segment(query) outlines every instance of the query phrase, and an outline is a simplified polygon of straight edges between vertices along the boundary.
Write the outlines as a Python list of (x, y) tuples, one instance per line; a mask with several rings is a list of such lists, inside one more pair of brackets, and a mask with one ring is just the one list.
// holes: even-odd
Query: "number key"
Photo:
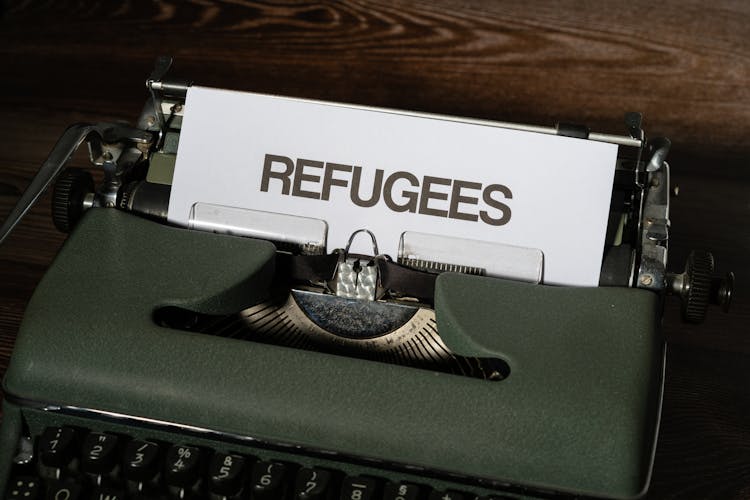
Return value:
[(217, 452), (213, 456), (209, 465), (210, 487), (211, 491), (219, 495), (230, 496), (236, 495), (241, 491), (243, 484), (243, 471), (245, 467), (245, 458), (235, 455)]
[(329, 495), (331, 479), (331, 473), (326, 470), (314, 468), (304, 468), (299, 470), (295, 485), (295, 500), (321, 500), (326, 499)]
[(38, 442), (38, 448), (42, 464), (49, 467), (60, 468), (65, 468), (74, 457), (76, 433), (74, 429), (69, 427), (47, 427), (44, 431)]
[(283, 498), (284, 494), (286, 467), (284, 464), (273, 462), (257, 462), (254, 466), (252, 472), (252, 492), (254, 500), (277, 500)]
[(376, 497), (376, 493), (379, 485), (376, 479), (368, 477), (348, 477), (344, 479), (341, 489), (341, 493), (340, 500), (372, 500)]
[(192, 487), (199, 479), (200, 450), (196, 447), (174, 445), (168, 451), (166, 457), (166, 481), (169, 486), (188, 489)]
[(117, 453), (118, 437), (110, 434), (92, 432), (88, 434), (84, 440), (82, 451), (81, 465), (84, 471), (95, 474), (107, 474), (113, 469), (117, 462)]
[(383, 500), (418, 500), (420, 491), (419, 487), (413, 484), (403, 483), (394, 483), (390, 482), (385, 485), (384, 491)]
[(124, 457), (124, 470), (126, 478), (132, 481), (141, 482), (149, 482), (155, 477), (159, 470), (159, 463), (158, 459), (159, 453), (159, 449), (158, 445), (152, 442), (137, 440), (133, 440), (128, 443), (125, 449)]

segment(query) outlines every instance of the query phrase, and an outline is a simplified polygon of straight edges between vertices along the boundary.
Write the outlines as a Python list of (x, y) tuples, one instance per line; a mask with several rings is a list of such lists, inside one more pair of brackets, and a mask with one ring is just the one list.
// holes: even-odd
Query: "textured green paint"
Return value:
[(505, 470), (512, 470), (513, 478), (534, 478), (536, 484), (563, 485), (591, 494), (629, 497), (638, 495), (646, 487), (654, 448), (655, 425), (658, 418), (664, 343), (655, 328), (657, 321), (657, 297), (649, 292), (623, 288), (578, 288), (541, 286), (494, 279), (444, 273), (437, 280), (436, 312), (441, 336), (451, 349), (461, 354), (502, 357), (511, 366), (511, 372), (498, 393), (503, 402), (493, 401), (493, 417), (497, 422), (494, 444), (513, 461)]
[(661, 370), (662, 342), (656, 331), (657, 297), (647, 292), (625, 289), (579, 289), (536, 286), (476, 277), (444, 275), (438, 279), (436, 293), (439, 328), (447, 343), (465, 355), (500, 355), (510, 363), (511, 376), (503, 382), (493, 382), (306, 351), (159, 328), (150, 321), (154, 308), (170, 304), (216, 313), (239, 309), (262, 298), (271, 279), (273, 246), (259, 241), (168, 228), (112, 210), (91, 210), (73, 234), (39, 286), (27, 310), (4, 386), (8, 392), (20, 397), (150, 417), (262, 438), (406, 463), (536, 487), (609, 496), (632, 497), (644, 489), (652, 451)]

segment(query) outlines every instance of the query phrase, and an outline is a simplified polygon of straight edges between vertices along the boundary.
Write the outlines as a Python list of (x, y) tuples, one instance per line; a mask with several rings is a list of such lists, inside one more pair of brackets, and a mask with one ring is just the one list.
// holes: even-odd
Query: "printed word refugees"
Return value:
[(371, 207), (382, 201), (393, 212), (405, 212), (470, 221), (479, 221), (494, 226), (503, 226), (511, 220), (511, 208), (500, 199), (512, 199), (512, 191), (506, 186), (497, 183), (484, 186), (480, 183), (438, 177), (424, 176), (421, 180), (407, 171), (396, 171), (386, 176), (385, 170), (375, 170), (373, 187), (362, 188), (362, 167), (336, 163), (302, 159), (293, 160), (285, 156), (266, 154), (264, 162), (260, 188), (262, 192), (268, 192), (273, 180), (273, 185), (281, 187), (281, 194), (320, 200), (329, 200), (333, 188), (349, 189), (351, 202), (360, 207)]

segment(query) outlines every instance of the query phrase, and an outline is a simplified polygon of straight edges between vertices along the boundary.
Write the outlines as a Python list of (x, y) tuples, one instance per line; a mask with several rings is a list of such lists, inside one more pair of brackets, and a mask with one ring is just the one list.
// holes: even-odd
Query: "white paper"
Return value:
[[(612, 144), (393, 112), (287, 98), (198, 87), (188, 89), (169, 207), (169, 221), (187, 226), (192, 205), (200, 202), (322, 219), (328, 222), (328, 251), (345, 246), (352, 232), (365, 227), (375, 234), (381, 253), (397, 256), (400, 235), (405, 231), (439, 234), (541, 249), (544, 255), (544, 283), (589, 286), (598, 285), (617, 151), (617, 146)], [(353, 178), (359, 178), (359, 199), (368, 199), (373, 191), (381, 194), (372, 207), (357, 206), (352, 199)], [(331, 185), (328, 200), (321, 200), (326, 173), (346, 186)], [(373, 249), (361, 239), (363, 246), (352, 251), (370, 254)], [(264, 166), (270, 175), (262, 192)], [(375, 190), (377, 175), (383, 175), (379, 190)], [(275, 162), (271, 154), (288, 160)], [(406, 211), (393, 211), (404, 205)]]

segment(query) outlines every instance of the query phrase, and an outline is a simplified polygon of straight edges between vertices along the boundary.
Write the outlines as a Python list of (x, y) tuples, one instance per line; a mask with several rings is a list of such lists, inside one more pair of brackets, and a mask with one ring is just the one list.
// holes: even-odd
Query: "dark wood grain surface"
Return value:
[[(669, 346), (663, 417), (650, 498), (750, 498), (750, 336), (746, 330), (750, 315), (750, 229), (747, 222), (750, 215), (750, 3), (742, 1), (670, 1), (657, 6), (648, 1), (513, 2), (509, 1), (366, 2), (136, 1), (119, 2), (27, 1), (0, 2), (0, 221), (4, 218), (66, 125), (81, 120), (134, 120), (146, 97), (143, 84), (156, 54), (174, 54), (178, 72), (204, 85), (546, 125), (559, 120), (582, 122), (601, 132), (621, 132), (624, 111), (643, 111), (647, 133), (672, 138), (672, 181), (680, 186), (680, 196), (672, 201), (672, 266), (678, 270), (692, 247), (713, 250), (721, 271), (734, 270), (739, 280), (732, 314), (713, 313), (702, 327), (681, 324), (676, 303), (668, 304), (663, 323)], [(4, 372), (27, 300), (65, 238), (52, 228), (47, 195), (0, 250), (0, 373)]]

